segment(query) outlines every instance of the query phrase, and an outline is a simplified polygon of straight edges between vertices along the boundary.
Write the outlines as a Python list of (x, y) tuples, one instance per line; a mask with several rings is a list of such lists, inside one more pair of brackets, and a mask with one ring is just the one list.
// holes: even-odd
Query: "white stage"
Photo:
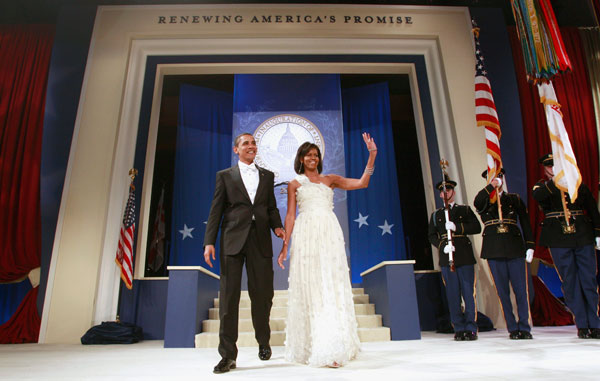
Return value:
[(0, 345), (0, 379), (73, 380), (127, 379), (154, 380), (218, 380), (279, 379), (292, 380), (366, 380), (373, 381), (405, 379), (409, 380), (436, 379), (512, 379), (575, 380), (600, 378), (600, 340), (582, 340), (577, 338), (575, 326), (534, 328), (534, 340), (510, 341), (505, 331), (484, 332), (479, 335), (479, 340), (474, 342), (453, 342), (452, 335), (423, 332), (423, 340), (364, 343), (358, 358), (345, 367), (337, 369), (311, 367), (287, 363), (283, 358), (283, 347), (273, 347), (273, 358), (265, 362), (258, 360), (256, 348), (239, 348), (238, 368), (226, 374), (216, 375), (211, 371), (220, 358), (215, 349), (163, 349), (163, 341), (149, 341), (132, 345), (91, 346), (46, 344)]

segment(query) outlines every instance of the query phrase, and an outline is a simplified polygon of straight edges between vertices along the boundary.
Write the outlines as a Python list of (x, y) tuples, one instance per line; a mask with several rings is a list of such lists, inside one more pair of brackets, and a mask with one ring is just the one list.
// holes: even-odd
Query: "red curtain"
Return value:
[[(589, 187), (594, 195), (598, 194), (598, 148), (593, 99), (589, 82), (584, 51), (577, 28), (561, 28), (562, 37), (573, 68), (572, 72), (558, 76), (553, 82), (558, 100), (562, 107), (563, 120), (573, 148), (584, 183)], [(537, 162), (538, 158), (551, 151), (551, 146), (543, 107), (540, 102), (537, 87), (527, 82), (521, 46), (514, 27), (509, 27), (509, 32), (519, 91), (524, 131), (524, 138), (526, 149), (526, 159), (528, 194), (528, 208), (533, 229), (536, 237), (539, 237), (540, 226), (543, 216), (531, 194), (531, 189), (539, 179), (543, 178), (543, 169)], [(534, 257), (553, 263), (547, 248), (537, 246)]]
[[(40, 175), (42, 132), (46, 88), (55, 26), (21, 25), (0, 25), (0, 282), (10, 282), (26, 276), (30, 270), (40, 266), (41, 244), (40, 190)], [(12, 318), (0, 327), (0, 342), (4, 343), (37, 342), (40, 322), (36, 305), (37, 287), (28, 293)]]
[(536, 276), (532, 276), (535, 295), (531, 308), (531, 313), (532, 321), (534, 326), (555, 326), (574, 325), (573, 316), (562, 302), (553, 295), (541, 279)]

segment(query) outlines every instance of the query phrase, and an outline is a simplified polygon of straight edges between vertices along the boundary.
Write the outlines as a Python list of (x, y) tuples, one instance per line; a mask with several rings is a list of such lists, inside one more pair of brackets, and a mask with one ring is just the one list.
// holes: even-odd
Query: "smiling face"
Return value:
[(301, 174), (305, 173), (305, 170), (315, 170), (319, 173), (321, 173), (323, 169), (322, 158), (320, 151), (317, 145), (313, 144), (314, 143), (305, 142), (298, 148), (295, 160), (294, 161), (294, 169), (296, 173)]
[(302, 162), (306, 170), (308, 170), (312, 171), (317, 170), (318, 165), (320, 161), (320, 156), (317, 150), (318, 149), (313, 148), (309, 150), (309, 152), (302, 158)]
[(236, 139), (237, 143), (233, 149), (234, 153), (239, 156), (239, 160), (246, 164), (251, 164), (254, 160), (256, 156), (257, 149), (256, 142), (253, 136), (249, 134), (245, 134), (240, 136)]

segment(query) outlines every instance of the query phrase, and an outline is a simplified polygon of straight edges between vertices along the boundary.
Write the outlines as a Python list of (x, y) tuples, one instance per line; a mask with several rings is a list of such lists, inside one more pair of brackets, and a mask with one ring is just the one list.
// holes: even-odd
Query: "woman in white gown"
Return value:
[[(287, 361), (318, 366), (340, 367), (355, 357), (360, 349), (350, 278), (342, 230), (333, 211), (333, 188), (340, 188), (346, 190), (366, 188), (373, 172), (377, 148), (369, 134), (363, 132), (363, 138), (370, 154), (365, 171), (360, 179), (346, 178), (335, 174), (323, 175), (321, 155), (318, 146), (307, 142), (299, 147), (293, 167), (299, 175), (288, 184), (288, 209), (285, 221), (286, 240), (277, 260), (282, 269), (287, 255), (288, 243), (291, 237), (288, 312), (286, 323), (285, 357)], [(296, 218), (296, 206), (299, 212)]]

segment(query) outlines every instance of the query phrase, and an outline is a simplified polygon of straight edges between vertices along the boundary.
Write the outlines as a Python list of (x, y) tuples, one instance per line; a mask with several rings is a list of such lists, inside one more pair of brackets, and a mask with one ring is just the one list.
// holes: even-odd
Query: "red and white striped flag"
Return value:
[[(501, 131), (497, 113), (490, 83), (487, 77), (487, 73), (478, 37), (479, 35), (479, 29), (474, 21), (472, 21), (474, 35), (476, 59), (475, 94), (476, 116), (477, 126), (485, 127), (487, 163), (487, 180), (488, 184), (499, 175), (502, 166), (502, 161), (499, 141), (501, 137)], [(496, 193), (495, 191), (490, 194), (490, 199), (494, 202), (496, 198)]]
[(132, 289), (133, 269), (133, 249), (135, 226), (134, 218), (135, 208), (135, 196), (133, 183), (133, 179), (129, 189), (129, 195), (122, 222), (119, 239), (117, 252), (115, 261), (121, 270), (121, 277), (128, 289)]
[(147, 267), (154, 272), (157, 272), (162, 266), (164, 261), (165, 227), (164, 195), (165, 191), (164, 186), (163, 186), (159, 200), (153, 228), (153, 235), (147, 259)]

